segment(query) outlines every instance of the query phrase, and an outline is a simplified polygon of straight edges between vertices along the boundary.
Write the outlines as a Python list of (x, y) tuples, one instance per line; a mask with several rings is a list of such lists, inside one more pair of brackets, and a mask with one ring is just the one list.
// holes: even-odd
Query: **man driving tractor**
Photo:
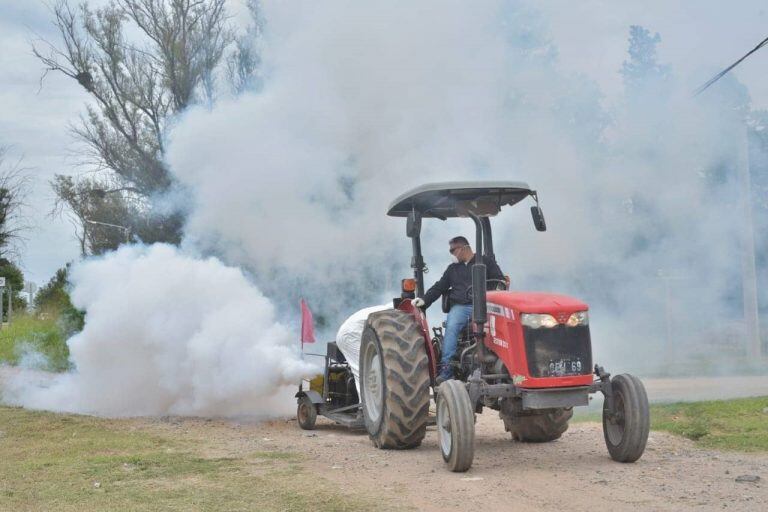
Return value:
[[(448, 294), (449, 306), (443, 343), (443, 349), (439, 370), (438, 383), (453, 378), (453, 369), (451, 365), (451, 360), (456, 352), (459, 335), (468, 324), (472, 315), (472, 302), (470, 290), (472, 283), (472, 267), (476, 262), (476, 256), (465, 237), (457, 236), (449, 240), (449, 251), (454, 262), (449, 265), (440, 279), (425, 293), (423, 298), (415, 298), (412, 305), (425, 309), (444, 294)], [(498, 265), (493, 258), (483, 254), (482, 259), (487, 268), (487, 278), (489, 282), (504, 281), (504, 277)]]
[[(558, 293), (495, 290), (488, 293), (489, 283), (509, 288), (494, 258), (491, 219), (503, 209), (531, 197), (535, 203), (530, 209), (535, 230), (547, 231), (536, 191), (523, 182), (493, 181), (488, 182), (453, 182), (424, 184), (397, 197), (386, 214), (406, 219), (406, 236), (411, 239), (413, 279), (402, 279), (400, 295), (392, 303), (357, 312), (342, 325), (336, 341), (328, 343), (323, 376), (298, 389), (297, 419), (301, 428), (312, 429), (318, 414), (350, 427), (364, 426), (374, 446), (384, 449), (409, 449), (421, 446), (431, 422), (430, 401), (434, 395), (438, 444), (443, 459), (452, 472), (468, 471), (474, 459), (475, 417), (486, 408), (497, 411), (512, 439), (522, 442), (545, 442), (557, 440), (567, 429), (575, 406), (589, 406), (590, 393), (603, 393), (603, 436), (612, 460), (631, 463), (641, 458), (647, 443), (650, 421), (647, 393), (640, 379), (630, 374), (612, 375), (593, 363), (588, 304)], [(464, 236), (450, 239), (449, 248), (454, 260), (437, 283), (424, 294), (424, 262), (421, 246), (422, 219), (470, 218), (475, 226), (475, 254)], [(421, 311), (442, 295), (447, 329), (431, 329)], [(473, 332), (467, 333), (465, 327), (471, 319)], [(353, 362), (358, 361), (358, 372), (354, 373)]]

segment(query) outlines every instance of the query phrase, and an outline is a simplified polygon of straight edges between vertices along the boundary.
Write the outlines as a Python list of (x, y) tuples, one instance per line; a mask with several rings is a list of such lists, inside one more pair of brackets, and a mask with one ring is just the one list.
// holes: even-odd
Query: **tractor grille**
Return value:
[(533, 377), (553, 377), (579, 375), (587, 375), (592, 373), (592, 359), (589, 326), (569, 327), (562, 325), (556, 327), (534, 329), (527, 327), (523, 327), (529, 374)]

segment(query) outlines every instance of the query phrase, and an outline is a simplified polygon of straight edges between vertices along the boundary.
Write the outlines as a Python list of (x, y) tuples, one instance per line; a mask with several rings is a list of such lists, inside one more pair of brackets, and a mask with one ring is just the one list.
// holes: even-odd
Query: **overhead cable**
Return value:
[(735, 62), (717, 74), (697, 89), (696, 89), (693, 96), (697, 96), (708, 88), (750, 56), (764, 46), (768, 45), (768, 38), (766, 38), (751, 50)]

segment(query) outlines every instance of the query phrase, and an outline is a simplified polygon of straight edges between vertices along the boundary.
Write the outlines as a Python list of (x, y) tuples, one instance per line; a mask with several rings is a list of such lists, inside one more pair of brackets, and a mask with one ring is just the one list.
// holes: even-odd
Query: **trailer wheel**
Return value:
[(543, 413), (526, 416), (504, 417), (505, 428), (511, 433), (512, 439), (520, 442), (539, 443), (553, 441), (560, 438), (564, 432), (568, 429), (568, 422), (574, 414), (572, 408), (565, 409), (561, 408)]
[(404, 312), (392, 309), (373, 313), (368, 318), (361, 338), (360, 359), (360, 391), (365, 426), (374, 445), (383, 449), (406, 449), (418, 447), (425, 436), (429, 407), (429, 393), (430, 379), (425, 341), (412, 316)]
[(604, 404), (603, 411), (603, 428), (606, 445), (612, 459), (619, 462), (634, 462), (641, 457), (645, 449), (649, 432), (650, 416), (647, 396), (643, 383), (636, 377), (629, 374), (620, 374), (611, 379), (613, 398), (613, 411), (609, 410), (607, 400)]
[(307, 395), (299, 397), (297, 409), (297, 420), (300, 427), (305, 430), (314, 430), (317, 416), (317, 410), (315, 405)]
[(471, 467), (474, 455), (475, 417), (467, 389), (463, 383), (457, 380), (447, 380), (439, 386), (437, 400), (437, 420), (438, 440), (442, 456), (451, 471), (456, 472), (465, 472)]

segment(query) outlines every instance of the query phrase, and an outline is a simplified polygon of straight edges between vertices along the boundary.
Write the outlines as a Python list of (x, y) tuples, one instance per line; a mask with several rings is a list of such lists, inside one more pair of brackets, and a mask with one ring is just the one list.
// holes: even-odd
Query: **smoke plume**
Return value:
[[(394, 295), (400, 278), (408, 275), (410, 245), (400, 220), (384, 216), (390, 200), (409, 188), (430, 181), (504, 179), (525, 181), (539, 191), (550, 228), (546, 235), (534, 232), (525, 206), (505, 210), (494, 222), (497, 259), (518, 289), (561, 291), (579, 296), (591, 304), (596, 359), (617, 369), (646, 373), (728, 371), (725, 355), (743, 357), (740, 284), (743, 229), (739, 228), (738, 165), (745, 139), (744, 119), (750, 99), (731, 76), (705, 97), (693, 100), (690, 93), (703, 74), (693, 62), (684, 76), (660, 61), (655, 48), (664, 41), (640, 27), (627, 28), (629, 51), (621, 71), (625, 88), (622, 98), (607, 103), (597, 85), (576, 73), (564, 71), (547, 33), (547, 19), (529, 3), (497, 1), (468, 4), (460, 2), (381, 3), (265, 4), (264, 81), (260, 90), (187, 113), (172, 134), (169, 157), (176, 176), (191, 190), (194, 206), (187, 229), (187, 243), (251, 270), (259, 286), (277, 303), (294, 304), (299, 292), (309, 296), (327, 320), (329, 335), (347, 313)], [(423, 234), (429, 286), (447, 264), (446, 241), (456, 234), (472, 235), (471, 223), (426, 221)], [(438, 312), (431, 312), (433, 325), (441, 320)], [(721, 318), (722, 322), (702, 322), (702, 318)]]
[[(505, 210), (494, 222), (497, 260), (516, 288), (570, 293), (590, 302), (595, 358), (615, 372), (701, 371), (695, 358), (719, 362), (713, 371), (724, 371), (726, 349), (741, 357), (740, 254), (738, 167), (743, 150), (748, 94), (731, 76), (704, 98), (691, 99), (690, 92), (702, 77), (702, 64), (688, 63), (684, 74), (659, 61), (655, 48), (659, 39), (635, 26), (623, 71), (623, 97), (607, 102), (596, 83), (559, 65), (558, 49), (548, 38), (546, 17), (528, 2), (263, 2), (264, 39), (258, 42), (262, 65), (258, 89), (185, 112), (169, 135), (168, 158), (189, 215), (182, 252), (163, 246), (131, 248), (79, 265), (74, 273), (76, 303), (87, 310), (86, 329), (70, 341), (76, 373), (56, 378), (50, 388), (33, 392), (17, 385), (17, 402), (28, 406), (109, 414), (213, 414), (274, 413), (292, 401), (272, 391), (310, 372), (293, 350), (297, 297), (308, 297), (323, 336), (332, 337), (345, 315), (396, 295), (399, 279), (409, 274), (410, 247), (402, 221), (384, 216), (390, 200), (410, 188), (431, 181), (494, 179), (525, 181), (538, 190), (550, 229), (544, 234), (535, 232), (525, 206)], [(470, 222), (424, 221), (423, 242), (430, 286), (448, 262), (447, 239), (460, 233), (471, 238)], [(248, 279), (221, 261), (246, 269)], [(214, 255), (217, 259), (194, 259), (190, 254)], [(439, 312), (430, 311), (433, 326), (441, 320)]]
[(114, 416), (155, 415), (264, 416), (292, 410), (293, 387), (302, 376), (313, 374), (316, 368), (299, 358), (296, 333), (276, 320), (274, 306), (247, 280), (239, 269), (226, 266), (214, 258), (194, 259), (167, 245), (157, 244), (150, 247), (138, 246), (125, 247), (102, 258), (89, 260), (72, 268), (73, 303), (88, 312), (85, 328), (68, 341), (76, 372), (51, 376), (22, 372), (4, 392), (7, 401), (35, 408)]

